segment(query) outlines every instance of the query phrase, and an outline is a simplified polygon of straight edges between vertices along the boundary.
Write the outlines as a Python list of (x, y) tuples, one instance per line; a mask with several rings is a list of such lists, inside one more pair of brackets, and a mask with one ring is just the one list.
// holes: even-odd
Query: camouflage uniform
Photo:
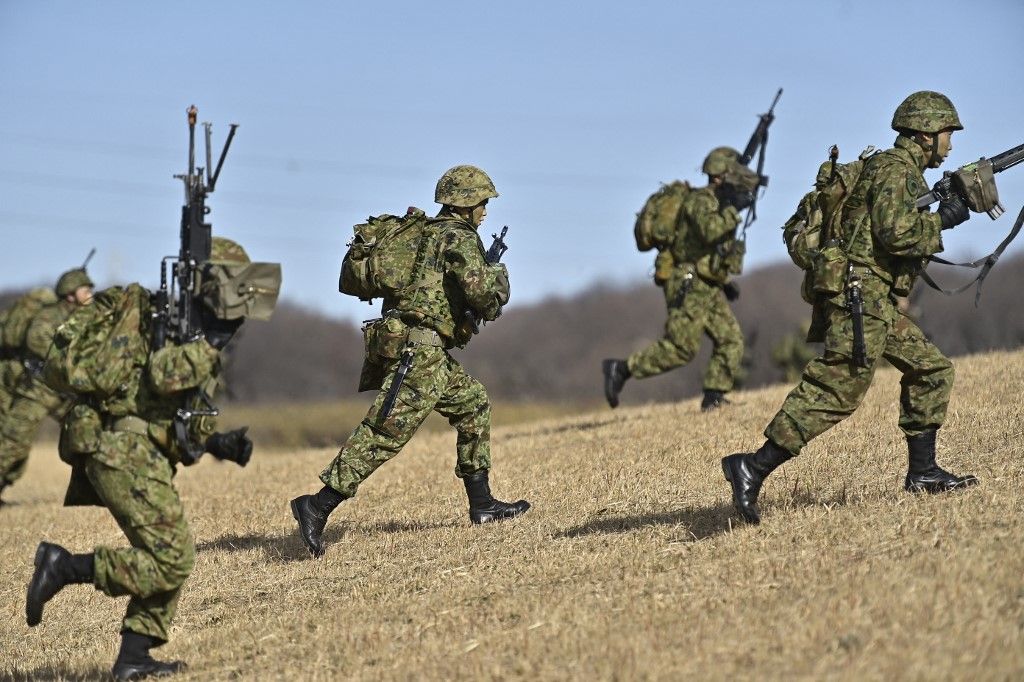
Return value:
[[(16, 368), (9, 368), (17, 378), (14, 382), (13, 398), (0, 423), (0, 484), (8, 485), (19, 479), (23, 474), (33, 440), (44, 417), (48, 414), (59, 422), (68, 406), (67, 400), (42, 382), (31, 371), (25, 370), (17, 373)], [(23, 356), (30, 364), (37, 365), (41, 364), (49, 349), (55, 330), (78, 306), (74, 303), (61, 301), (41, 309), (33, 319), (27, 331)]]
[(914, 205), (916, 198), (929, 190), (922, 174), (928, 155), (914, 140), (901, 135), (892, 149), (869, 158), (845, 208), (843, 218), (843, 232), (855, 238), (848, 250), (854, 273), (861, 277), (864, 306), (864, 338), (867, 351), (867, 367), (857, 367), (850, 361), (853, 342), (852, 319), (842, 293), (821, 303), (827, 323), (824, 356), (811, 361), (804, 370), (803, 377), (765, 431), (766, 437), (793, 454), (798, 454), (806, 443), (850, 415), (860, 403), (872, 380), (877, 361), (884, 357), (902, 372), (899, 427), (909, 436), (942, 426), (953, 381), (953, 365), (924, 335), (917, 325), (898, 309), (896, 296), (907, 295), (925, 258), (942, 250), (940, 217), (937, 213), (919, 212)]
[[(388, 390), (397, 373), (399, 358), (382, 356), (371, 347), (363, 374), (382, 377), (381, 382), (372, 381), (362, 389), (382, 389), (364, 419), (320, 477), (323, 482), (347, 498), (354, 495), (359, 484), (402, 449), (432, 410), (445, 416), (458, 433), (456, 475), (461, 476), (490, 468), (490, 406), (486, 391), (481, 383), (468, 374), (447, 350), (456, 345), (463, 346), (471, 338), (463, 323), (465, 310), (474, 310), (483, 320), (494, 320), (510, 297), (508, 279), (504, 265), (486, 265), (483, 246), (473, 224), (449, 214), (428, 222), (428, 229), (434, 233), (434, 249), (428, 267), (439, 274), (435, 284), (419, 296), (386, 300), (383, 307), (384, 317), (372, 334), (408, 339), (414, 351), (412, 367), (399, 390), (397, 400), (389, 418), (381, 423), (379, 415)], [(419, 320), (411, 326), (403, 319)]]
[(702, 335), (707, 335), (713, 343), (713, 354), (704, 378), (704, 390), (726, 393), (732, 389), (743, 357), (743, 334), (722, 290), (731, 272), (738, 272), (742, 256), (722, 257), (733, 253), (737, 247), (735, 232), (740, 220), (738, 212), (733, 206), (722, 206), (710, 187), (693, 190), (686, 196), (677, 221), (677, 237), (671, 250), (675, 266), (670, 276), (662, 285), (668, 310), (664, 337), (645, 348), (630, 355), (627, 364), (631, 375), (640, 379), (661, 374), (689, 363), (697, 353)]
[(847, 260), (845, 288), (849, 290), (859, 281), (863, 302), (863, 338), (866, 355), (861, 362), (854, 361), (854, 321), (845, 290), (829, 297), (819, 293), (814, 317), (824, 322), (824, 354), (808, 363), (802, 377), (765, 430), (766, 441), (756, 452), (731, 454), (721, 460), (725, 478), (731, 483), (734, 506), (748, 522), (759, 523), (760, 515), (756, 505), (762, 483), (778, 466), (799, 453), (808, 442), (852, 414), (869, 388), (879, 359), (885, 358), (902, 373), (899, 424), (907, 438), (909, 463), (903, 489), (913, 493), (939, 493), (963, 488), (978, 483), (973, 475), (956, 476), (936, 464), (936, 435), (944, 421), (954, 374), (952, 364), (925, 336), (913, 320), (900, 310), (898, 298), (908, 294), (927, 257), (943, 250), (941, 232), (970, 218), (967, 205), (959, 196), (943, 199), (935, 213), (916, 209), (916, 199), (928, 190), (922, 170), (941, 165), (940, 140), (963, 127), (950, 100), (937, 92), (923, 91), (908, 96), (895, 112), (892, 127), (900, 133), (893, 148), (867, 158), (841, 213), (839, 242)]
[[(130, 542), (131, 548), (98, 547), (90, 554), (72, 555), (59, 546), (43, 542), (37, 551), (36, 570), (29, 586), (26, 613), (30, 627), (41, 620), (43, 604), (66, 584), (90, 582), (106, 595), (130, 597), (123, 622), (121, 650), (115, 672), (132, 662), (163, 674), (179, 665), (154, 662), (147, 649), (167, 641), (181, 588), (194, 566), (195, 546), (173, 478), (178, 463), (193, 464), (204, 451), (245, 466), (253, 448), (243, 429), (227, 434), (215, 433), (215, 417), (196, 413), (210, 404), (221, 371), (220, 352), (245, 318), (268, 319), (276, 298), (281, 274), (276, 264), (251, 263), (236, 243), (215, 236), (212, 242), (212, 257), (199, 265), (202, 335), (193, 340), (151, 347), (155, 319), (151, 293), (139, 285), (114, 287), (98, 294), (91, 308), (79, 312), (59, 330), (43, 375), (52, 385), (81, 387), (61, 427), (60, 456), (73, 467), (65, 506), (96, 505), (107, 507)], [(185, 420), (177, 414), (183, 407), (193, 415)], [(76, 355), (72, 348), (101, 348)], [(103, 343), (89, 345), (90, 334)]]
[[(107, 508), (127, 537), (132, 548), (95, 547), (94, 586), (108, 596), (131, 596), (122, 629), (167, 641), (180, 589), (194, 565), (194, 543), (179, 496), (171, 480), (183, 453), (174, 435), (173, 416), (193, 389), (212, 390), (220, 369), (218, 352), (203, 339), (180, 345), (170, 345), (150, 353), (146, 334), (145, 349), (135, 361), (145, 369), (133, 373), (124, 394), (133, 397), (100, 406), (76, 405), (62, 427), (62, 456), (72, 464), (73, 474), (65, 500), (66, 505), (98, 504)], [(214, 418), (206, 417), (191, 422), (190, 441), (201, 443), (215, 431)]]
[[(488, 175), (476, 167), (464, 165), (449, 169), (436, 184), (435, 201), (444, 207), (436, 219), (425, 219), (420, 237), (415, 242), (416, 257), (410, 271), (402, 249), (380, 251), (378, 268), (408, 272), (409, 282), (385, 296), (381, 319), (364, 326), (367, 350), (359, 390), (380, 390), (368, 413), (320, 477), (324, 487), (314, 495), (301, 495), (289, 502), (302, 540), (315, 558), (326, 552), (321, 538), (329, 516), (341, 502), (355, 495), (359, 485), (375, 470), (398, 453), (432, 410), (444, 415), (457, 432), (455, 473), (466, 487), (471, 522), (478, 524), (512, 518), (526, 512), (530, 506), (524, 499), (511, 504), (495, 499), (490, 493), (490, 405), (484, 385), (466, 373), (447, 350), (465, 346), (474, 334), (474, 322), (497, 319), (510, 294), (508, 275), (503, 264), (488, 264), (477, 229), (486, 213), (486, 202), (499, 195)], [(408, 368), (389, 415), (382, 419), (386, 401), (404, 366)], [(409, 216), (423, 218), (420, 209), (410, 209)], [(411, 359), (411, 366), (402, 363), (402, 356)]]

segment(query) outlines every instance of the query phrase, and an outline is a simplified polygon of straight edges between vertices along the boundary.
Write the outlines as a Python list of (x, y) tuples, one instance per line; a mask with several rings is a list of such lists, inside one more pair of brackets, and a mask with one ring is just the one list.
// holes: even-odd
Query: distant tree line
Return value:
[[(623, 357), (660, 336), (666, 315), (660, 290), (646, 283), (618, 287), (595, 286), (575, 296), (553, 296), (535, 304), (511, 307), (497, 322), (486, 325), (465, 351), (455, 350), (469, 372), (483, 381), (494, 398), (519, 401), (602, 402), (600, 360), (607, 357)], [(231, 350), (226, 375), (230, 399), (250, 403), (329, 400), (354, 396), (362, 360), (362, 335), (356, 324), (330, 318), (285, 301), (280, 304), (271, 322), (247, 325)], [(986, 280), (980, 306), (975, 309), (973, 291), (949, 299), (919, 284), (912, 297), (912, 311), (926, 333), (947, 354), (956, 355), (1024, 346), (1024, 315), (1018, 299), (1024, 283), (1024, 256), (1002, 260)], [(784, 371), (772, 361), (772, 351), (784, 337), (798, 331), (810, 317), (810, 307), (799, 298), (800, 272), (786, 262), (753, 270), (738, 279), (743, 293), (734, 308), (747, 340), (744, 385), (751, 387), (783, 381)], [(623, 395), (625, 404), (678, 399), (698, 395), (711, 344), (708, 340), (692, 365), (656, 378), (630, 383)], [(929, 272), (948, 284), (964, 280), (964, 272), (932, 265)], [(0, 306), (9, 302), (18, 292), (0, 292)]]

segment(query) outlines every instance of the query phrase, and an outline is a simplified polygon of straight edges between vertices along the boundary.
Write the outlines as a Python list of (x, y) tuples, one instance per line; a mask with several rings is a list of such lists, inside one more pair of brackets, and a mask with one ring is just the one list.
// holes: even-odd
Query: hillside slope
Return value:
[[(783, 385), (736, 395), (734, 406), (706, 416), (694, 401), (636, 407), (501, 428), (494, 432), (494, 492), (506, 498), (527, 497), (535, 506), (523, 519), (487, 527), (469, 527), (462, 488), (452, 475), (453, 435), (424, 432), (335, 513), (326, 535), (330, 545), (324, 560), (310, 561), (295, 536), (286, 500), (317, 487), (316, 475), (334, 454), (330, 449), (257, 455), (246, 470), (207, 461), (177, 476), (199, 546), (197, 566), (183, 593), (173, 641), (160, 654), (188, 659), (192, 667), (181, 679), (724, 679), (1021, 679), (1024, 675), (1024, 494), (1021, 391), (1024, 386), (1024, 352), (960, 358), (948, 425), (940, 434), (941, 462), (956, 471), (977, 473), (980, 487), (944, 497), (912, 497), (901, 490), (906, 450), (897, 426), (898, 376), (883, 369), (858, 414), (814, 443), (767, 482), (761, 527), (742, 526), (733, 515), (717, 460), (726, 453), (758, 446), (761, 430), (787, 393)], [(84, 678), (102, 674), (113, 659), (124, 600), (111, 600), (87, 587), (69, 588), (48, 605), (42, 625), (30, 631), (24, 624), (23, 599), (35, 544), (43, 537), (82, 552), (98, 543), (124, 543), (104, 510), (59, 508), (67, 471), (50, 452), (36, 451), (25, 480), (8, 494), (12, 504), (0, 511), (0, 679)]]

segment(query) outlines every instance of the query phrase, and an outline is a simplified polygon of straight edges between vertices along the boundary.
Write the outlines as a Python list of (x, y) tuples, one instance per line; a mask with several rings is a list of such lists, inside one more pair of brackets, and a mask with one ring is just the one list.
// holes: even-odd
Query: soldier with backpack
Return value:
[(745, 246), (737, 237), (741, 211), (752, 205), (759, 178), (740, 162), (740, 153), (728, 147), (718, 147), (710, 152), (704, 161), (702, 170), (708, 177), (707, 187), (692, 189), (688, 184), (678, 181), (665, 186), (649, 198), (638, 217), (634, 230), (638, 248), (643, 251), (657, 248), (659, 252), (655, 264), (654, 281), (663, 290), (668, 311), (664, 337), (624, 359), (605, 359), (602, 364), (606, 400), (613, 409), (617, 406), (623, 385), (630, 377), (641, 379), (659, 375), (687, 364), (696, 356), (702, 335), (707, 335), (713, 342), (712, 358), (704, 376), (702, 410), (714, 410), (726, 403), (725, 396), (733, 387), (744, 353), (743, 333), (728, 303), (739, 297), (739, 287), (728, 278), (741, 272)]
[(319, 492), (294, 498), (290, 504), (301, 538), (314, 558), (324, 555), (322, 536), (329, 514), (343, 501), (354, 496), (360, 483), (401, 450), (432, 410), (444, 415), (457, 432), (455, 475), (463, 481), (468, 496), (470, 521), (476, 524), (511, 518), (526, 512), (530, 506), (524, 499), (510, 504), (493, 498), (489, 487), (490, 453), (490, 405), (485, 388), (450, 355), (449, 348), (466, 346), (481, 321), (495, 320), (509, 299), (509, 279), (504, 265), (487, 261), (477, 230), (487, 214), (487, 202), (499, 195), (487, 174), (475, 166), (461, 165), (447, 170), (436, 184), (435, 201), (443, 206), (435, 219), (412, 207), (404, 217), (378, 216), (358, 226), (343, 263), (339, 287), (342, 292), (366, 299), (383, 297), (382, 317), (364, 326), (366, 354), (359, 389), (380, 391), (367, 414), (320, 477), (323, 486)]
[(89, 584), (110, 597), (129, 596), (121, 631), (121, 645), (111, 673), (117, 681), (172, 674), (184, 667), (180, 661), (164, 662), (153, 659), (149, 650), (167, 642), (181, 588), (193, 568), (195, 549), (180, 497), (172, 482), (177, 464), (193, 465), (204, 452), (245, 467), (254, 447), (244, 428), (225, 433), (216, 432), (215, 411), (209, 408), (221, 369), (220, 354), (246, 319), (270, 319), (281, 280), (276, 264), (251, 263), (241, 246), (230, 240), (213, 236), (210, 259), (197, 264), (198, 334), (191, 338), (168, 337), (161, 343), (153, 294), (137, 284), (100, 291), (90, 309), (76, 312), (57, 330), (42, 374), (48, 384), (65, 394), (74, 394), (74, 404), (62, 424), (59, 453), (73, 467), (65, 506), (95, 505), (107, 507), (132, 546), (126, 547), (99, 546), (87, 553), (75, 554), (56, 544), (41, 542), (34, 557), (35, 569), (27, 589), (26, 618), (29, 627), (41, 622), (44, 605), (68, 584)]
[[(11, 309), (4, 331), (5, 345), (9, 341), (20, 367), (8, 367), (12, 393), (10, 402), (0, 416), (0, 493), (23, 475), (33, 440), (44, 417), (48, 414), (59, 423), (68, 406), (67, 399), (40, 381), (39, 373), (57, 327), (77, 309), (90, 304), (92, 299), (93, 283), (84, 268), (76, 268), (62, 274), (50, 296), (38, 291), (29, 294)], [(56, 296), (52, 303), (44, 304), (39, 303), (51, 298), (54, 292)]]
[(898, 297), (908, 295), (927, 258), (943, 250), (942, 232), (969, 219), (968, 204), (956, 193), (941, 201), (935, 213), (916, 207), (916, 201), (928, 191), (922, 171), (940, 166), (952, 148), (951, 133), (964, 128), (951, 101), (939, 92), (923, 91), (911, 94), (897, 107), (890, 126), (898, 133), (894, 146), (884, 152), (864, 154), (852, 164), (837, 165), (836, 154), (819, 172), (815, 191), (808, 195), (786, 228), (787, 244), (796, 263), (808, 271), (803, 295), (816, 306), (810, 340), (824, 340), (824, 354), (808, 363), (802, 377), (765, 430), (766, 441), (756, 452), (729, 455), (721, 460), (725, 477), (731, 483), (734, 506), (749, 523), (759, 523), (758, 496), (764, 480), (780, 465), (798, 454), (807, 443), (853, 413), (868, 390), (879, 360), (885, 358), (902, 373), (899, 425), (906, 437), (910, 462), (904, 483), (905, 491), (937, 493), (973, 486), (978, 478), (951, 474), (936, 464), (936, 435), (944, 420), (954, 377), (953, 365), (899, 307)]
[(22, 355), (25, 333), (32, 320), (42, 307), (56, 303), (57, 299), (53, 289), (49, 287), (40, 287), (31, 290), (21, 296), (0, 313), (0, 423), (14, 397), (16, 388), (24, 368)]

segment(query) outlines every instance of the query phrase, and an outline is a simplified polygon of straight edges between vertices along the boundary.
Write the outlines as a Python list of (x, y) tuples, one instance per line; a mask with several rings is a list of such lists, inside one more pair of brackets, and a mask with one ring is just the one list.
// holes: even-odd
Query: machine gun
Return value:
[[(206, 206), (207, 196), (214, 191), (222, 166), (238, 125), (232, 124), (217, 163), (213, 171), (211, 144), (212, 123), (204, 122), (205, 138), (205, 166), (196, 167), (195, 152), (195, 129), (198, 112), (194, 104), (187, 111), (189, 133), (188, 172), (173, 177), (184, 181), (185, 199), (181, 214), (179, 251), (177, 256), (167, 256), (161, 260), (160, 287), (153, 297), (154, 308), (151, 344), (153, 351), (161, 348), (169, 337), (174, 343), (186, 343), (202, 336), (198, 272), (200, 263), (210, 259), (212, 244), (212, 225), (206, 221), (210, 208)], [(189, 423), (193, 417), (218, 415), (219, 411), (204, 390), (197, 389), (184, 397), (184, 406), (177, 410), (173, 422), (175, 437), (182, 450), (182, 462), (190, 465), (200, 458), (204, 450), (203, 444), (190, 442)], [(170, 290), (168, 286), (168, 263), (170, 263)]]
[[(189, 133), (188, 172), (173, 177), (183, 181), (186, 201), (182, 207), (180, 229), (180, 245), (178, 255), (165, 257), (161, 262), (160, 287), (154, 295), (154, 320), (152, 336), (152, 348), (161, 348), (168, 337), (177, 342), (192, 340), (202, 334), (196, 276), (198, 264), (210, 258), (212, 238), (212, 225), (206, 221), (210, 208), (206, 206), (207, 196), (213, 192), (238, 124), (230, 124), (229, 132), (214, 171), (211, 153), (211, 140), (212, 124), (204, 121), (205, 139), (205, 166), (196, 167), (195, 150), (195, 129), (198, 112), (194, 104), (187, 111)], [(170, 263), (170, 290), (168, 286), (168, 263)]]

